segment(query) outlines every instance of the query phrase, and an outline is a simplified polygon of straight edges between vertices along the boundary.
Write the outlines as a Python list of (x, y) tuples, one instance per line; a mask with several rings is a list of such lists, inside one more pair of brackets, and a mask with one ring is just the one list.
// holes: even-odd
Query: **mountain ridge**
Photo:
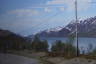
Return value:
[[(88, 18), (87, 19), (78, 21), (78, 25), (77, 23), (78, 27), (78, 36), (81, 37), (96, 37), (96, 16)], [(47, 30), (45, 30), (36, 34), (37, 35), (41, 37), (67, 37), (71, 34), (75, 34), (76, 24), (76, 22), (74, 21), (72, 22), (70, 22), (67, 26), (63, 27), (61, 27), (63, 28), (59, 30), (57, 29), (59, 31), (53, 31), (55, 30), (51, 31), (53, 30), (48, 30), (48, 33)]]

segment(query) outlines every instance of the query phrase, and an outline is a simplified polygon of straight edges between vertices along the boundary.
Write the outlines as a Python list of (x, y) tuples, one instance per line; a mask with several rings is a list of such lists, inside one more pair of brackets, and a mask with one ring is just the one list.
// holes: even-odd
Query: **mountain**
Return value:
[(11, 39), (9, 38), (14, 39), (23, 39), (25, 38), (21, 36), (10, 31), (6, 30), (0, 29), (0, 38), (7, 38)]
[(9, 35), (13, 34), (13, 33), (7, 30), (0, 29), (0, 37), (5, 37)]
[[(45, 30), (39, 33), (37, 33), (38, 36), (43, 37), (66, 37), (71, 34), (75, 34), (76, 30), (75, 32), (76, 27), (76, 23), (77, 22), (74, 21), (70, 22), (67, 26), (63, 27), (55, 28), (47, 30)], [(79, 37), (96, 37), (96, 15), (95, 17), (91, 17), (84, 20), (79, 20), (77, 24), (78, 26), (78, 33)]]
[(7, 30), (0, 29), (0, 51), (7, 49), (17, 49), (15, 50), (20, 49), (21, 49), (25, 46), (24, 45), (26, 42), (25, 38), (21, 36)]
[(65, 28), (61, 28), (63, 29), (57, 31), (55, 30), (56, 31), (50, 30), (51, 31), (47, 30), (49, 31), (46, 30), (39, 33), (36, 35), (43, 37), (66, 37), (70, 32), (71, 31)]
[[(78, 21), (78, 33), (79, 37), (96, 37), (96, 15), (95, 17), (87, 18), (88, 19)], [(71, 34), (74, 33), (75, 33), (75, 28), (76, 30), (75, 26), (76, 28), (76, 22), (72, 23), (69, 23), (66, 27), (71, 29)]]

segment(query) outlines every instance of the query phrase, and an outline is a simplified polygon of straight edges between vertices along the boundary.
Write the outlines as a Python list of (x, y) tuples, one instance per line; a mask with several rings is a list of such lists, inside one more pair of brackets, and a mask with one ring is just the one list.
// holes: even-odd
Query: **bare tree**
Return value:
[(88, 53), (89, 54), (90, 54), (93, 48), (93, 46), (90, 42), (90, 44), (88, 44), (88, 49), (87, 47)]

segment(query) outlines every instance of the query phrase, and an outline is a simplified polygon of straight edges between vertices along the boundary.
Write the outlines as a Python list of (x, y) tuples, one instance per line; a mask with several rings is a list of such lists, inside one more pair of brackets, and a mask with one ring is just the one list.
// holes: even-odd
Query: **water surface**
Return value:
[[(78, 40), (80, 50), (82, 48), (86, 50), (88, 49), (89, 44), (92, 44), (94, 49), (96, 46), (96, 38), (91, 38), (83, 37), (79, 37)], [(40, 39), (43, 40), (47, 40), (49, 45), (50, 45), (51, 48), (51, 46), (56, 40), (60, 40), (65, 43), (67, 43), (65, 42), (69, 39), (68, 38), (60, 37), (50, 37), (52, 38), (47, 37), (44, 37)], [(74, 46), (76, 46), (77, 42), (76, 44), (76, 40), (74, 40)]]

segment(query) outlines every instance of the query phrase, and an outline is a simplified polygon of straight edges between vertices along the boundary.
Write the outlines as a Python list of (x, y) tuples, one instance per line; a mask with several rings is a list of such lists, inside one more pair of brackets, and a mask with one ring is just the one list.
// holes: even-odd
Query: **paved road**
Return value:
[(10, 54), (1, 54), (0, 52), (0, 64), (40, 64), (38, 60), (25, 57), (21, 56), (14, 55)]

